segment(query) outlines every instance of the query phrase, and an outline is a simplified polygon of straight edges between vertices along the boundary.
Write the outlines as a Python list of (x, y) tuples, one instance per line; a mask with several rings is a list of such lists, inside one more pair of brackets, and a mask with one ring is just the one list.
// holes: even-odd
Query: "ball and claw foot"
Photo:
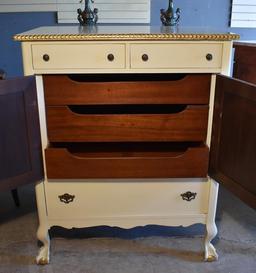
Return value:
[(49, 264), (49, 251), (48, 247), (44, 246), (40, 248), (38, 256), (36, 258), (36, 263), (39, 265), (45, 265)]
[(217, 234), (217, 227), (214, 221), (213, 222), (207, 223), (206, 226), (206, 232), (207, 230), (205, 241), (205, 260), (206, 262), (210, 262), (217, 261), (218, 259), (218, 255), (215, 248), (211, 242), (215, 237)]
[(215, 248), (214, 247), (211, 243), (210, 243), (206, 245), (205, 248), (205, 261), (208, 262), (213, 262), (218, 260), (218, 255)]

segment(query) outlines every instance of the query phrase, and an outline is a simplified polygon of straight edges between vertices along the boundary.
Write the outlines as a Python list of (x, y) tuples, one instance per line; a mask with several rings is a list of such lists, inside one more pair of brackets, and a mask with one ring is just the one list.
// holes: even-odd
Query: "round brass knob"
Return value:
[(145, 62), (148, 61), (149, 58), (147, 54), (143, 54), (142, 56), (142, 60)]
[(50, 58), (48, 54), (44, 54), (43, 56), (43, 60), (46, 62), (48, 62)]
[(206, 59), (209, 61), (211, 61), (213, 59), (213, 55), (209, 53), (206, 55)]
[(108, 54), (107, 57), (108, 60), (112, 62), (113, 60), (114, 62), (114, 58), (115, 58), (113, 54)]

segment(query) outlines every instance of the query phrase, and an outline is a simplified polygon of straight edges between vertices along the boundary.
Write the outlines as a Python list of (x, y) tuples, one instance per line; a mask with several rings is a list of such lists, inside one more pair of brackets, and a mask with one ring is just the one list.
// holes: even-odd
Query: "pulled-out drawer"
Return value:
[(144, 141), (204, 141), (206, 137), (208, 117), (208, 106), (164, 105), (151, 106), (139, 105), (130, 105), (126, 106), (90, 106), (51, 106), (47, 107), (47, 123), (49, 142), (121, 142)]
[(72, 105), (123, 104), (208, 104), (209, 100), (211, 76), (210, 74), (162, 74), (149, 74), (131, 75), (127, 74), (113, 75), (89, 75), (82, 74), (78, 75), (44, 75), (43, 78), (46, 105)]
[[(189, 215), (204, 214), (208, 212), (209, 183), (205, 181), (193, 181), (174, 180), (158, 180), (154, 179), (146, 180), (139, 179), (129, 180), (125, 179), (119, 180), (99, 180), (95, 181), (91, 180), (80, 182), (69, 181), (65, 182), (50, 182), (45, 185), (48, 216), (52, 219), (62, 219), (69, 220), (76, 219), (87, 220), (88, 226), (104, 225), (127, 226), (143, 223), (151, 224), (171, 224), (171, 218), (168, 223), (168, 217), (176, 216), (179, 217), (186, 216), (189, 220)], [(190, 201), (183, 199), (181, 195), (190, 192), (193, 194)]]
[(165, 144), (161, 143), (155, 144), (146, 143), (138, 144), (106, 144), (105, 148), (103, 144), (97, 143), (93, 144), (75, 144), (65, 147), (67, 148), (51, 147), (45, 150), (47, 177), (50, 179), (73, 179), (96, 178), (162, 178), (185, 177), (207, 177), (209, 150), (207, 146), (192, 146), (188, 144), (174, 143)]
[(217, 43), (187, 43), (176, 43), (134, 44), (131, 45), (131, 68), (138, 69), (174, 69), (172, 68), (181, 69), (197, 69), (202, 68), (207, 69), (220, 69), (222, 65), (223, 44)]
[(108, 69), (125, 68), (125, 44), (100, 44), (72, 43), (67, 43), (63, 44), (55, 43), (57, 44), (52, 43), (50, 44), (32, 44), (32, 60), (34, 69), (59, 70), (65, 71), (67, 69), (71, 70), (74, 69)]

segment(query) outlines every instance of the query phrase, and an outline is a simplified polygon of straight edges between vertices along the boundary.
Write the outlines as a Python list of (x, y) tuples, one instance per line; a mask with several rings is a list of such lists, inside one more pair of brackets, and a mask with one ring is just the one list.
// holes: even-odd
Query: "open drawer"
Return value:
[(45, 150), (47, 175), (49, 179), (74, 179), (97, 178), (158, 178), (191, 177), (207, 177), (209, 151), (207, 146), (201, 145), (197, 145), (189, 143), (142, 143), (108, 144), (93, 143), (85, 144), (78, 144), (68, 145), (60, 144), (54, 147), (51, 147)]
[(209, 104), (209, 99), (211, 78), (211, 74), (177, 74), (107, 74), (103, 75), (87, 74), (55, 75), (43, 75), (45, 99), (47, 106), (66, 105), (92, 105), (109, 104), (113, 105), (118, 104)]
[(47, 123), (49, 142), (131, 142), (136, 141), (140, 142), (145, 141), (203, 141), (206, 139), (208, 116), (208, 105), (160, 105), (158, 106), (132, 105), (126, 106), (51, 106), (47, 107)]

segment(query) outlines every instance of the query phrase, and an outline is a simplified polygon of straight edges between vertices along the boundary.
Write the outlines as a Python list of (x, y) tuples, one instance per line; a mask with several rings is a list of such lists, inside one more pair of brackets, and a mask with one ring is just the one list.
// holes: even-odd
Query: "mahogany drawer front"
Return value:
[(74, 179), (97, 178), (162, 178), (185, 177), (207, 177), (209, 152), (208, 147), (203, 146), (201, 147), (191, 147), (184, 151), (145, 152), (124, 153), (110, 152), (106, 153), (78, 152), (71, 152), (66, 148), (49, 148), (45, 150), (47, 177), (50, 179)]
[(36, 44), (32, 45), (32, 57), (33, 65), (34, 69), (48, 69), (50, 70), (55, 69), (59, 69), (63, 70), (68, 69), (102, 69), (125, 68), (125, 44), (83, 44), (75, 43), (55, 44), (51, 44)]
[(162, 43), (160, 44), (131, 44), (131, 68), (146, 69), (150, 69), (154, 68), (159, 69), (172, 69), (170, 68), (182, 69), (213, 68), (220, 69), (222, 65), (223, 44), (205, 43)]
[[(113, 179), (104, 181), (100, 180), (95, 181), (91, 180), (82, 182), (78, 182), (67, 180), (67, 182), (50, 182), (45, 185), (48, 216), (52, 219), (88, 219), (90, 227), (90, 220), (94, 220), (92, 225), (108, 225), (108, 220), (121, 219), (129, 217), (141, 219), (146, 218), (156, 217), (155, 221), (159, 224), (160, 219), (173, 215), (205, 214), (208, 209), (209, 187), (209, 183), (205, 181), (189, 181), (183, 182), (178, 180), (172, 181), (151, 179), (146, 181), (141, 179), (128, 181), (124, 179), (121, 180), (117, 179), (113, 181)], [(196, 193), (195, 199), (188, 201), (182, 199), (181, 194), (189, 191)], [(148, 223), (152, 224), (152, 218)], [(68, 194), (66, 199), (64, 194)]]
[[(145, 80), (139, 81), (134, 81), (133, 77), (128, 77), (130, 81), (125, 80), (120, 82), (116, 81), (109, 82), (105, 81), (97, 81), (87, 82), (88, 76), (83, 74), (79, 76), (82, 81), (77, 81), (71, 78), (67, 75), (44, 75), (43, 78), (46, 105), (70, 105), (103, 104), (209, 104), (209, 98), (211, 78), (211, 74), (191, 74), (176, 80), (173, 75), (168, 76), (164, 75), (163, 78), (157, 81), (149, 81), (150, 77), (144, 76)], [(143, 79), (143, 74), (139, 76)], [(116, 77), (119, 79), (120, 75)]]
[(202, 141), (206, 140), (208, 116), (208, 106), (188, 106), (182, 111), (178, 113), (164, 114), (78, 114), (74, 112), (67, 106), (49, 106), (47, 109), (47, 119), (48, 137), (50, 142), (121, 142), (144, 141)]

